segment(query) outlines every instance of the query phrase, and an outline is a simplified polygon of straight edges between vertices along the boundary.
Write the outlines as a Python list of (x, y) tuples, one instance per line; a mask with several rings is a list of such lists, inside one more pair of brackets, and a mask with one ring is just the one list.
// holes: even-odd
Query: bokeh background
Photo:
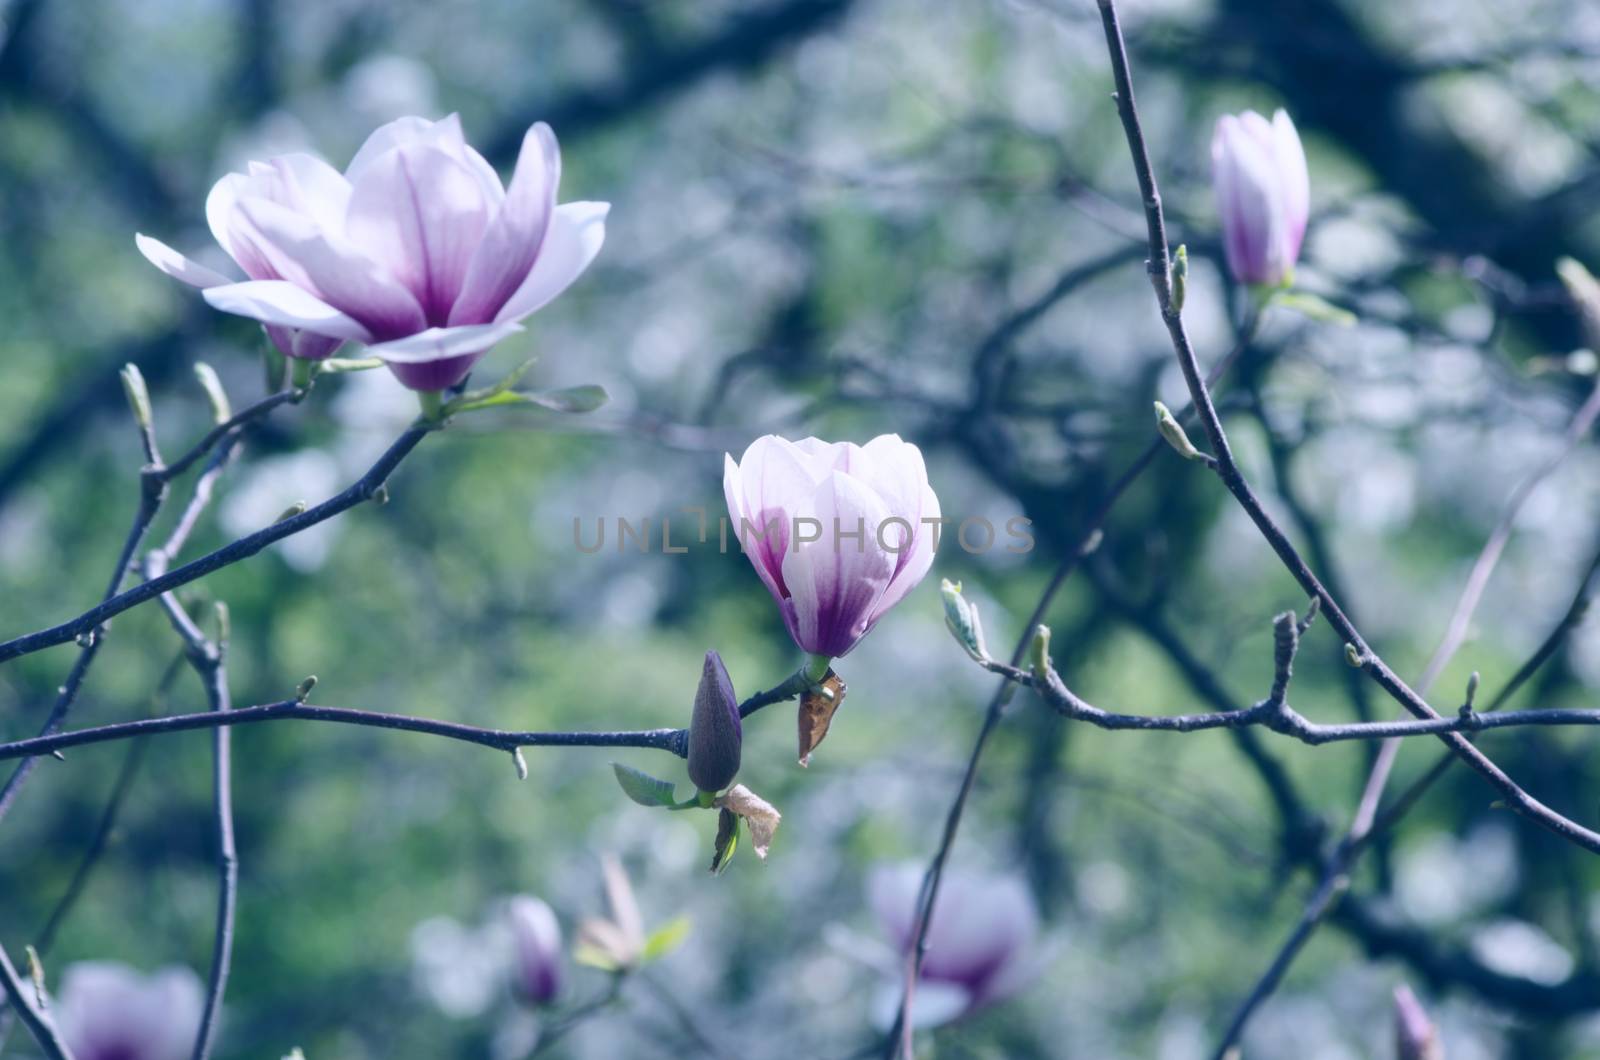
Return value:
[[(94, 602), (136, 501), (139, 452), (115, 370), (132, 360), (151, 381), (161, 438), (175, 451), (208, 423), (192, 362), (213, 364), (240, 405), (263, 392), (259, 334), (150, 268), (133, 249), (136, 229), (197, 253), (210, 182), (253, 157), (311, 148), (341, 165), (379, 122), (459, 111), (469, 137), (505, 173), (528, 123), (549, 120), (564, 146), (563, 196), (614, 202), (606, 250), (582, 281), (478, 369), (491, 380), (535, 353), (537, 385), (604, 384), (614, 400), (591, 417), (482, 413), (429, 440), (391, 480), (391, 496), (192, 586), (185, 598), (231, 606), (235, 702), (271, 702), (316, 673), (316, 701), (521, 729), (684, 725), (705, 649), (720, 649), (742, 694), (776, 683), (799, 661), (761, 584), (738, 555), (578, 552), (572, 523), (721, 509), (721, 455), (768, 431), (860, 441), (891, 430), (921, 443), (947, 514), (1035, 520), (1032, 554), (941, 552), (932, 577), (840, 665), (850, 696), (808, 771), (795, 766), (788, 707), (749, 720), (742, 779), (784, 811), (773, 855), (707, 876), (713, 819), (634, 807), (612, 781), (611, 758), (682, 780), (681, 764), (656, 753), (530, 750), (526, 783), (501, 754), (404, 733), (284, 722), (235, 732), (240, 924), (219, 1057), (477, 1057), (503, 1055), (511, 1012), (477, 976), (473, 930), (496, 897), (524, 891), (548, 898), (567, 927), (600, 910), (599, 855), (621, 856), (652, 922), (688, 915), (691, 937), (650, 973), (734, 1056), (845, 1056), (873, 1046), (881, 937), (863, 898), (873, 865), (930, 856), (992, 685), (942, 629), (937, 578), (961, 579), (997, 647), (1011, 643), (1059, 557), (1110, 482), (1151, 438), (1150, 399), (1183, 395), (1141, 266), (1143, 229), (1093, 5), (1083, 0), (441, 0), (10, 0), (0, 18), (0, 638), (65, 620)], [(1207, 154), (1216, 116), (1247, 106), (1290, 109), (1310, 154), (1314, 215), (1299, 281), (1360, 317), (1346, 329), (1275, 309), (1221, 394), (1245, 467), (1387, 660), (1415, 676), (1440, 636), (1470, 565), (1518, 482), (1553, 453), (1595, 370), (1553, 264), (1567, 254), (1600, 268), (1600, 9), (1586, 0), (1129, 0), (1123, 7), (1147, 130), (1175, 236), (1191, 247), (1188, 322), (1208, 364), (1234, 343), (1237, 296), (1219, 267)], [(1370, 750), (1261, 738), (1254, 758), (1229, 736), (1111, 733), (1064, 723), (1023, 692), (994, 740), (952, 859), (960, 867), (1025, 875), (1043, 914), (1041, 975), (1019, 998), (938, 1033), (939, 1056), (1201, 1057), (1287, 932), (1314, 881), (1307, 850), (1348, 823)], [(1247, 1057), (1388, 1057), (1391, 990), (1409, 981), (1440, 1023), (1450, 1058), (1600, 1056), (1600, 865), (1494, 805), (1493, 791), (1458, 767), (1362, 862), (1349, 895), (1251, 1026)], [(1216, 480), (1165, 452), (1112, 516), (1102, 547), (1051, 610), (1057, 664), (1076, 691), (1109, 708), (1155, 713), (1251, 702), (1270, 682), (1270, 615), (1304, 601)], [(108, 846), (45, 961), (50, 974), (84, 958), (207, 967), (215, 887), (208, 737), (190, 732), (146, 744)], [(410, 394), (375, 372), (333, 379), (253, 433), (188, 556), (264, 525), (296, 500), (320, 500), (357, 476), (414, 412)], [(1531, 499), (1438, 698), (1453, 705), (1473, 669), (1496, 689), (1554, 627), (1591, 570), (1600, 462), (1587, 439)], [(129, 752), (106, 744), (43, 765), (0, 831), (0, 936), (15, 955), (36, 935), (73, 875)], [(71, 721), (78, 726), (205, 706), (189, 672), (154, 697), (177, 643), (149, 606), (120, 617)], [(1485, 735), (1483, 748), (1545, 803), (1592, 825), (1600, 811), (1595, 737), (1576, 728)], [(551, 1051), (570, 1056), (696, 1056), (660, 993), (634, 988)], [(1318, 721), (1388, 715), (1393, 705), (1349, 676), (1337, 638), (1317, 626), (1302, 652), (1292, 699)], [(70, 663), (70, 645), (0, 667), (0, 737), (31, 735)], [(1569, 635), (1517, 702), (1587, 706), (1600, 682), (1600, 625)], [(1300, 819), (1263, 780), (1265, 754), (1310, 813)], [(1401, 754), (1401, 783), (1434, 762), (1434, 744)], [(602, 976), (573, 971), (569, 999), (598, 995)]]

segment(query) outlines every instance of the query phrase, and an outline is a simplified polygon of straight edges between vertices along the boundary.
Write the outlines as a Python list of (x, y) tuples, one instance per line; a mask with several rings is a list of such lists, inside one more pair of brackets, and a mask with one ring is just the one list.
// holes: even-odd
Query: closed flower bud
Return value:
[(696, 693), (688, 739), (688, 771), (691, 781), (702, 791), (717, 792), (727, 787), (738, 773), (741, 757), (742, 731), (738, 701), (726, 669), (718, 653), (713, 650), (706, 653), (702, 676)]
[(547, 903), (533, 896), (519, 895), (510, 899), (506, 906), (506, 917), (513, 943), (510, 981), (513, 994), (522, 1002), (532, 1005), (550, 1004), (560, 992), (563, 976), (562, 933), (555, 914)]
[(1309, 180), (1305, 155), (1295, 126), (1285, 111), (1279, 109), (1270, 122), (1254, 110), (1220, 118), (1212, 140), (1213, 182), (1228, 267), (1237, 281), (1246, 284), (1276, 287), (1289, 283), (1301, 247), (1309, 215)]
[(845, 656), (927, 573), (934, 559), (935, 531), (942, 521), (938, 499), (929, 485), (921, 450), (895, 435), (881, 435), (863, 446), (808, 438), (795, 442), (771, 434), (754, 440), (737, 463), (730, 454), (725, 457), (724, 488), (730, 523), (753, 567), (778, 604), (789, 633), (803, 651), (833, 659)]

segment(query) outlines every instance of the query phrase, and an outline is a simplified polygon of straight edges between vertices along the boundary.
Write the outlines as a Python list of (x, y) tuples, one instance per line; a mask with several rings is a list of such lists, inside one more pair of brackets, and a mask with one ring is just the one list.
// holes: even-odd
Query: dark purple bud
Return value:
[(732, 782), (740, 766), (742, 738), (738, 701), (723, 662), (716, 651), (708, 651), (695, 699), (688, 737), (688, 772), (691, 780), (699, 790), (715, 792), (723, 790)]
[(513, 941), (513, 955), (510, 980), (513, 993), (522, 1002), (535, 1006), (550, 1004), (560, 992), (563, 977), (561, 929), (554, 913), (545, 902), (532, 896), (518, 895), (507, 903), (507, 918)]

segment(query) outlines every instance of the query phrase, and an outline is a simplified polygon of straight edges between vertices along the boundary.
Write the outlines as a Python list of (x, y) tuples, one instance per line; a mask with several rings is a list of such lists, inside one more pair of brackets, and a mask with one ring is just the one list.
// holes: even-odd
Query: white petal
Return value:
[(252, 280), (205, 289), (203, 296), (214, 308), (258, 320), (264, 323), (302, 329), (333, 338), (364, 342), (370, 339), (370, 334), (359, 322), (295, 285), (283, 280)]
[(233, 283), (231, 279), (188, 258), (161, 241), (136, 232), (136, 247), (148, 260), (163, 272), (187, 284), (201, 289)]
[(544, 306), (568, 287), (588, 267), (600, 250), (605, 236), (605, 221), (610, 207), (610, 203), (577, 201), (556, 207), (539, 256), (527, 278), (496, 316), (497, 321), (519, 320)]
[(509, 336), (524, 330), (518, 323), (507, 323), (430, 328), (413, 335), (391, 341), (369, 345), (368, 352), (390, 362), (405, 364), (418, 364), (479, 353), (483, 352)]
[(380, 265), (342, 236), (321, 230), (312, 220), (279, 204), (261, 198), (245, 197), (239, 201), (232, 220), (238, 234), (256, 246), (279, 276), (315, 293), (319, 298), (363, 323), (373, 335), (395, 337), (415, 333), (427, 324), (417, 300)]

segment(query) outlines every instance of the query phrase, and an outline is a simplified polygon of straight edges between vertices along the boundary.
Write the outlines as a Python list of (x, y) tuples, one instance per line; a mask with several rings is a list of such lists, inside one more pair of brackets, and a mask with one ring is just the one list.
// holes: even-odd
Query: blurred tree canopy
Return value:
[[(885, 940), (864, 893), (872, 867), (931, 856), (994, 684), (943, 631), (937, 579), (962, 580), (1000, 653), (1107, 491), (1154, 435), (1149, 402), (1186, 399), (1144, 272), (1144, 219), (1114, 107), (1101, 24), (1087, 0), (446, 0), (9, 0), (0, 9), (0, 638), (71, 619), (97, 600), (138, 495), (139, 448), (116, 371), (130, 361), (149, 379), (161, 439), (181, 449), (211, 422), (192, 364), (212, 364), (239, 405), (263, 393), (260, 329), (215, 312), (138, 257), (135, 230), (188, 250), (206, 245), (205, 191), (248, 160), (308, 148), (341, 166), (372, 128), (399, 115), (453, 113), (504, 175), (530, 122), (549, 121), (563, 145), (562, 196), (613, 202), (607, 246), (584, 279), (479, 367), (484, 383), (537, 355), (533, 385), (604, 384), (612, 403), (584, 419), (514, 409), (465, 418), (417, 451), (389, 482), (389, 496), (185, 588), (182, 598), (229, 604), (234, 703), (271, 703), (316, 673), (318, 701), (517, 730), (685, 726), (706, 649), (718, 649), (743, 696), (781, 681), (799, 661), (767, 594), (739, 555), (576, 548), (574, 526), (644, 518), (691, 538), (695, 507), (721, 515), (723, 455), (766, 433), (861, 441), (892, 431), (920, 444), (947, 516), (1032, 519), (1032, 552), (941, 550), (931, 577), (838, 666), (850, 693), (808, 770), (797, 769), (784, 707), (746, 720), (742, 778), (784, 813), (772, 854), (710, 878), (711, 819), (635, 807), (616, 790), (612, 758), (681, 781), (681, 766), (648, 752), (528, 748), (526, 783), (502, 754), (406, 733), (288, 722), (233, 733), (240, 918), (218, 1057), (508, 1056), (504, 1006), (441, 1008), (419, 956), (438, 917), (474, 925), (500, 895), (540, 894), (568, 928), (601, 911), (600, 856), (624, 860), (650, 923), (690, 919), (688, 940), (649, 972), (668, 994), (642, 989), (571, 1029), (550, 1055), (699, 1056), (676, 1004), (729, 1056), (844, 1056), (876, 1047)], [(1556, 260), (1600, 261), (1600, 7), (1582, 0), (1126, 0), (1122, 12), (1170, 227), (1191, 257), (1185, 318), (1207, 367), (1246, 340), (1218, 401), (1246, 473), (1384, 658), (1411, 680), (1439, 642), (1472, 565), (1518, 484), (1554, 455), (1596, 372)], [(1021, 689), (987, 753), (952, 863), (1025, 875), (1043, 917), (1040, 976), (1018, 997), (938, 1032), (939, 1056), (1204, 1057), (1301, 912), (1326, 843), (1348, 825), (1375, 746), (1306, 746), (1265, 734), (1114, 733), (1066, 722)], [(1246, 1057), (1387, 1057), (1393, 986), (1413, 984), (1455, 1057), (1600, 1057), (1600, 865), (1504, 808), (1477, 776), (1456, 766), (1359, 862), (1346, 895), (1248, 1029)], [(1162, 450), (1050, 611), (1056, 665), (1079, 694), (1117, 709), (1158, 714), (1252, 703), (1272, 680), (1271, 617), (1305, 598), (1214, 478)], [(91, 958), (206, 970), (216, 902), (209, 735), (195, 731), (146, 740), (105, 850), (45, 959), (46, 973)], [(1357, 315), (1348, 328), (1274, 308), (1243, 337), (1208, 184), (1210, 133), (1224, 111), (1289, 110), (1310, 156), (1313, 218), (1296, 283)], [(188, 551), (192, 557), (344, 488), (415, 415), (411, 397), (383, 371), (333, 377), (253, 430)], [(1436, 683), (1438, 705), (1454, 708), (1472, 670), (1498, 689), (1553, 631), (1594, 570), (1600, 459), (1587, 436), (1524, 505), (1462, 649)], [(19, 953), (69, 888), (130, 748), (106, 743), (45, 760), (0, 830), (0, 940)], [(68, 727), (206, 707), (189, 672), (157, 694), (179, 645), (156, 608), (118, 617)], [(1593, 733), (1542, 727), (1481, 736), (1494, 761), (1554, 810), (1592, 824), (1600, 801)], [(1295, 707), (1319, 721), (1389, 718), (1394, 706), (1346, 666), (1339, 638), (1314, 626), (1296, 664)], [(1584, 706), (1600, 684), (1600, 626), (1570, 624), (1514, 705)], [(0, 738), (32, 736), (71, 663), (71, 644), (0, 665)], [(1439, 750), (1423, 739), (1402, 748), (1393, 792), (1429, 770)], [(604, 976), (574, 971), (572, 1001), (604, 995)]]

